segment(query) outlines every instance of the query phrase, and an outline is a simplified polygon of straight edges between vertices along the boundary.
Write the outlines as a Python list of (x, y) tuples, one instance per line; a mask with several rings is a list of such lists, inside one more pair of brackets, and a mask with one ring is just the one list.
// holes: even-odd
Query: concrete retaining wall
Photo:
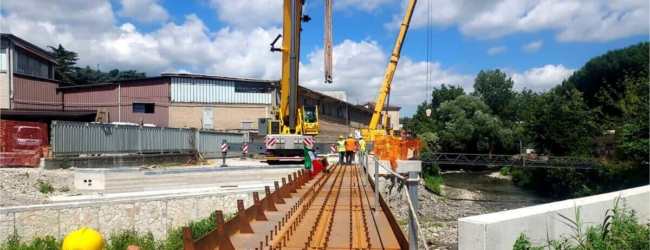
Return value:
[(649, 218), (650, 192), (650, 185), (626, 190), (576, 199), (562, 201), (524, 208), (507, 211), (463, 218), (458, 220), (458, 245), (460, 250), (467, 249), (511, 249), (521, 233), (526, 234), (534, 244), (542, 244), (546, 241), (547, 235), (552, 239), (568, 238), (573, 233), (570, 227), (562, 223), (564, 221), (558, 214), (574, 220), (576, 208), (580, 210), (580, 220), (584, 223), (584, 227), (600, 225), (603, 221), (607, 210), (613, 208), (615, 199), (620, 196), (619, 206), (636, 211), (638, 222), (642, 224), (648, 223)]
[(62, 163), (66, 162), (75, 168), (98, 168), (137, 167), (145, 165), (152, 165), (170, 163), (184, 163), (193, 158), (193, 154), (181, 153), (175, 154), (143, 154), (123, 155), (101, 156), (79, 157), (66, 157), (50, 158), (44, 159), (43, 166), (44, 169), (59, 169)]
[[(10, 234), (15, 231), (23, 240), (29, 240), (36, 236), (41, 237), (50, 235), (61, 239), (70, 232), (84, 226), (96, 229), (105, 237), (109, 236), (111, 232), (128, 229), (132, 229), (142, 233), (151, 231), (157, 240), (166, 237), (167, 229), (181, 226), (190, 221), (206, 218), (215, 210), (222, 210), (226, 214), (237, 212), (236, 203), (238, 199), (244, 200), (246, 208), (253, 204), (252, 192), (222, 192), (185, 195), (175, 195), (106, 201), (81, 203), (69, 203), (0, 208), (0, 242), (5, 242)], [(264, 191), (259, 189), (260, 199), (264, 197)]]

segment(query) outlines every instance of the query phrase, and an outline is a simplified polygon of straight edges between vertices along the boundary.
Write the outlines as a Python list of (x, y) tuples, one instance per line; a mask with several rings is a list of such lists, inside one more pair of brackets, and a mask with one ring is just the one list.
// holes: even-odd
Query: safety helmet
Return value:
[(341, 135), (340, 134), (339, 139), (343, 139), (344, 137), (345, 136)]
[(349, 134), (348, 137), (351, 138), (353, 137), (352, 134)]
[(62, 250), (104, 250), (104, 241), (100, 233), (92, 229), (85, 227), (79, 229), (68, 234), (63, 241)]

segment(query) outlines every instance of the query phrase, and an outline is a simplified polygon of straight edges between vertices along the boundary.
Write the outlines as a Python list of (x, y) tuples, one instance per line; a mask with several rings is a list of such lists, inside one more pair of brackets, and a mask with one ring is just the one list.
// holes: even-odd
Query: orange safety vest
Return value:
[(352, 139), (353, 138), (349, 138), (345, 140), (345, 143), (346, 151), (355, 151), (356, 149), (356, 140)]

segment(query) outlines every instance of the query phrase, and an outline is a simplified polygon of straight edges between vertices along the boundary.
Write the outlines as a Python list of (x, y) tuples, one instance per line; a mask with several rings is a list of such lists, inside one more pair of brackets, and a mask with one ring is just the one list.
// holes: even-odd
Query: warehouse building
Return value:
[[(105, 83), (79, 86), (70, 86), (57, 88), (63, 97), (65, 111), (106, 111), (106, 121), (142, 124), (151, 124), (156, 126), (200, 129), (224, 131), (240, 131), (257, 132), (258, 118), (270, 118), (272, 109), (279, 104), (278, 81), (194, 74), (164, 73), (161, 76), (117, 81)], [(300, 86), (298, 92), (298, 100), (301, 105), (318, 105), (321, 128), (321, 134), (316, 138), (320, 141), (335, 141), (339, 135), (353, 133), (355, 129), (366, 128), (372, 114), (369, 109), (342, 101), (338, 99)]]
[(85, 121), (95, 118), (93, 112), (64, 112), (63, 103), (63, 96), (56, 90), (62, 82), (55, 80), (54, 68), (57, 64), (56, 58), (43, 49), (18, 37), (11, 34), (0, 34), (0, 112), (3, 119), (30, 121), (39, 121), (48, 122), (55, 119)]

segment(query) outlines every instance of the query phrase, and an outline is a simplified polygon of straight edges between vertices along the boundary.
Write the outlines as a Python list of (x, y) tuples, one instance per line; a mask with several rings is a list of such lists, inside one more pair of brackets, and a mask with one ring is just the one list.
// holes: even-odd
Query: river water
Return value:
[(481, 205), (491, 212), (506, 210), (537, 205), (556, 201), (556, 199), (537, 195), (532, 190), (515, 185), (511, 180), (488, 177), (488, 175), (494, 171), (480, 171), (476, 172), (471, 172), (451, 173), (443, 174), (445, 185), (451, 187), (464, 189), (481, 194), (482, 198), (479, 199)]

